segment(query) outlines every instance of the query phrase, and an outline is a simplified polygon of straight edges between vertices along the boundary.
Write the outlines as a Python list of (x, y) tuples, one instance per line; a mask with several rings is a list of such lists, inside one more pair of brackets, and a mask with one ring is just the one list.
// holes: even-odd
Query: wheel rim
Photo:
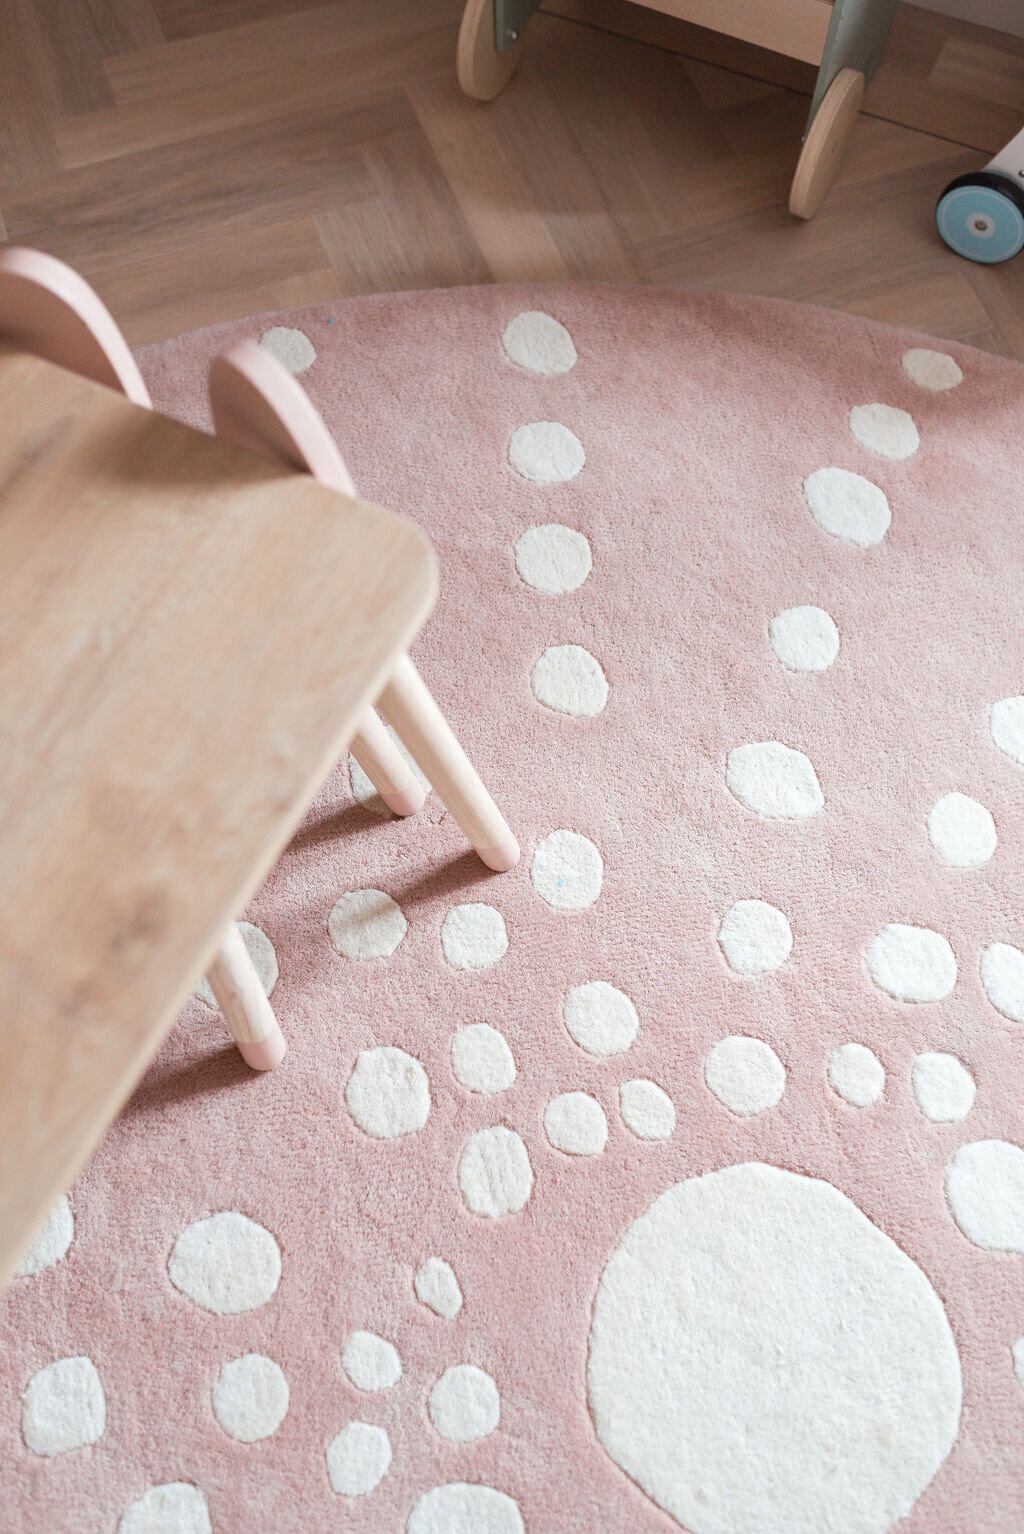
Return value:
[(957, 253), (976, 262), (991, 264), (1007, 260), (1024, 248), (1024, 216), (1011, 198), (991, 187), (975, 185), (953, 187), (943, 195), (935, 212), (939, 231), (946, 243)]

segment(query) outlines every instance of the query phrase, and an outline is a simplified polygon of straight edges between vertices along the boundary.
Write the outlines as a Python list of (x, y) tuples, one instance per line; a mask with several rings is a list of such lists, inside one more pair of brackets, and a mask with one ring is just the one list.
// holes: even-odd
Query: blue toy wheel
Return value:
[(992, 172), (981, 171), (958, 178), (949, 184), (940, 198), (936, 210), (936, 221), (943, 240), (958, 254), (975, 262), (993, 264), (1009, 260), (1024, 248), (1024, 191), (1008, 178)]

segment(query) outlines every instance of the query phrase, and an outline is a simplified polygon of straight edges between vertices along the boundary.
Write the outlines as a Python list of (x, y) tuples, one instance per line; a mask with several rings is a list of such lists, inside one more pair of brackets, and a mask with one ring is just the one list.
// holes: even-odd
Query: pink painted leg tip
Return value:
[(243, 1058), (250, 1067), (257, 1071), (267, 1071), (276, 1067), (284, 1057), (287, 1045), (279, 1027), (276, 1031), (263, 1040), (255, 1042), (239, 1042), (238, 1047)]
[(426, 796), (418, 781), (414, 777), (405, 790), (380, 795), (383, 801), (392, 813), (401, 817), (407, 817), (416, 814), (424, 805)]
[(497, 872), (506, 872), (516, 866), (521, 856), (519, 845), (510, 831), (499, 846), (488, 848), (477, 848), (478, 855), (486, 866)]

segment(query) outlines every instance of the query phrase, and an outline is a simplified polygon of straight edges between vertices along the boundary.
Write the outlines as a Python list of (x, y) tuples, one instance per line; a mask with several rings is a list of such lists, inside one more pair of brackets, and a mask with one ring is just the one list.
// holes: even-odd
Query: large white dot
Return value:
[(402, 1375), (401, 1361), (395, 1347), (385, 1339), (369, 1331), (356, 1331), (347, 1339), (342, 1355), (342, 1366), (347, 1376), (356, 1387), (364, 1391), (378, 1391), (392, 1387), (399, 1381)]
[(909, 413), (897, 407), (876, 402), (854, 406), (850, 411), (849, 420), (851, 433), (860, 445), (881, 456), (892, 460), (901, 461), (911, 456), (920, 446), (919, 434), (913, 419)]
[(952, 949), (944, 936), (930, 929), (904, 924), (894, 923), (884, 926), (866, 947), (865, 957), (871, 977), (879, 988), (898, 1000), (916, 1003), (938, 1002), (949, 995), (957, 980), (957, 965)]
[(770, 635), (774, 650), (781, 664), (788, 669), (801, 672), (822, 672), (833, 664), (839, 652), (840, 642), (838, 629), (829, 614), (820, 608), (812, 606), (799, 606), (785, 610), (771, 620)]
[(56, 1264), (66, 1255), (74, 1236), (74, 1222), (69, 1200), (66, 1194), (61, 1196), (19, 1264), (15, 1276), (28, 1276), (35, 1275)]
[(289, 1402), (289, 1388), (283, 1372), (276, 1362), (262, 1354), (250, 1353), (225, 1364), (213, 1389), (213, 1409), (219, 1425), (233, 1439), (246, 1443), (257, 1442), (275, 1433), (287, 1413)]
[(531, 372), (547, 376), (564, 374), (572, 368), (578, 359), (576, 350), (571, 334), (561, 322), (541, 311), (524, 311), (515, 316), (505, 328), (502, 339), (506, 354), (511, 361)]
[(500, 1418), (500, 1400), (496, 1384), (489, 1374), (474, 1365), (458, 1365), (448, 1368), (434, 1385), (429, 1395), (428, 1410), (432, 1424), (441, 1436), (454, 1443), (467, 1443), (477, 1441), (487, 1436), (497, 1428)]
[(568, 481), (578, 475), (585, 462), (585, 454), (582, 444), (572, 431), (560, 423), (551, 421), (536, 421), (517, 428), (511, 438), (508, 451), (510, 465), (523, 477), (542, 486)]
[(652, 1141), (662, 1141), (670, 1138), (676, 1126), (676, 1111), (671, 1099), (663, 1089), (652, 1081), (645, 1079), (634, 1079), (623, 1083), (620, 1089), (620, 1111), (627, 1128), (640, 1139)]
[(837, 467), (826, 467), (814, 471), (804, 482), (805, 497), (816, 522), (826, 532), (862, 548), (870, 547), (880, 542), (891, 524), (891, 513), (886, 496), (879, 487), (859, 474)]
[(206, 1498), (196, 1486), (182, 1482), (172, 1482), (153, 1486), (127, 1508), (119, 1521), (117, 1534), (213, 1534)]
[(567, 594), (579, 588), (592, 572), (592, 554), (590, 544), (584, 534), (561, 524), (544, 524), (529, 528), (519, 538), (515, 546), (515, 560), (518, 573), (523, 581), (537, 591), (552, 595)]
[(485, 903), (466, 903), (452, 908), (445, 917), (441, 935), (443, 951), (448, 962), (456, 969), (467, 970), (487, 968), (499, 961), (508, 950), (508, 938), (504, 919), (497, 909)]
[(1018, 763), (1024, 765), (1024, 696), (1014, 696), (1002, 699), (992, 704), (989, 711), (991, 737), (997, 747)]
[(935, 392), (946, 391), (962, 382), (963, 374), (955, 359), (948, 355), (928, 348), (912, 348), (903, 353), (901, 360), (903, 370), (908, 378), (919, 387)]
[[(349, 769), (352, 794), (357, 803), (383, 818), (393, 818), (391, 811), (380, 796), (369, 778), (354, 757), (349, 756)], [(430, 783), (392, 727), (385, 726), (396, 748), (422, 789), (425, 795), (431, 792)]]
[(427, 1121), (431, 1104), (429, 1080), (421, 1062), (398, 1047), (384, 1046), (361, 1051), (346, 1088), (346, 1102), (350, 1115), (364, 1132), (374, 1138), (395, 1138), (422, 1130)]
[(777, 1105), (784, 1094), (786, 1075), (783, 1065), (769, 1045), (762, 1040), (745, 1036), (732, 1036), (719, 1041), (709, 1052), (705, 1061), (705, 1077), (708, 1087), (725, 1106), (740, 1116), (752, 1116)]
[(268, 329), (260, 338), (260, 346), (274, 357), (292, 374), (299, 374), (307, 370), (316, 359), (316, 352), (311, 342), (304, 332), (295, 328), (278, 326)]
[(942, 859), (950, 866), (971, 869), (981, 866), (991, 858), (997, 845), (997, 836), (993, 818), (987, 808), (975, 800), (959, 792), (944, 795), (934, 804), (927, 817), (927, 827), (930, 840)]
[[(265, 994), (269, 997), (272, 993), (279, 977), (278, 961), (274, 947), (269, 937), (259, 927), (248, 921), (241, 921), (237, 924), (245, 947), (253, 964)], [(208, 1006), (217, 1010), (218, 1004), (208, 981), (204, 976), (195, 988), (194, 994)]]
[(414, 1287), (417, 1298), (437, 1315), (448, 1320), (454, 1319), (463, 1305), (462, 1292), (455, 1274), (450, 1265), (439, 1257), (430, 1257), (423, 1262), (414, 1274)]
[(411, 1512), (406, 1526), (407, 1534), (524, 1534), (524, 1524), (516, 1503), (505, 1494), (484, 1485), (463, 1483), (450, 1483), (432, 1489), (419, 1498)]
[(730, 967), (742, 976), (753, 976), (779, 968), (790, 955), (793, 941), (790, 925), (784, 913), (768, 903), (760, 900), (743, 900), (733, 905), (722, 919), (718, 939)]
[(591, 906), (600, 894), (603, 881), (603, 860), (596, 845), (580, 833), (567, 829), (553, 831), (539, 843), (534, 852), (531, 869), (532, 882), (536, 893), (556, 910), (579, 911)]
[(997, 942), (990, 945), (983, 952), (980, 968), (983, 987), (990, 1003), (1003, 1015), (1015, 1022), (1024, 1023), (1024, 953), (1012, 945)]
[(926, 1117), (935, 1122), (952, 1122), (962, 1120), (972, 1108), (976, 1093), (976, 1083), (961, 1062), (952, 1055), (935, 1052), (925, 1052), (916, 1057), (912, 1070), (913, 1090), (917, 1104)]
[(514, 1084), (516, 1077), (516, 1068), (510, 1048), (502, 1034), (488, 1024), (480, 1023), (467, 1025), (459, 1029), (453, 1039), (451, 1053), (453, 1071), (460, 1083), (470, 1090), (485, 1094), (493, 1094), (506, 1090)]
[(726, 779), (728, 788), (746, 808), (768, 818), (792, 820), (810, 817), (822, 808), (825, 801), (814, 767), (806, 755), (777, 741), (743, 744), (728, 753)]
[(594, 981), (572, 988), (563, 1002), (563, 1017), (567, 1030), (578, 1045), (593, 1056), (606, 1057), (624, 1052), (632, 1045), (639, 1027), (639, 1018), (634, 1004), (625, 993), (605, 981)]
[(354, 1497), (368, 1494), (376, 1489), (390, 1468), (392, 1457), (391, 1442), (385, 1430), (377, 1425), (354, 1421), (339, 1432), (327, 1447), (326, 1458), (329, 1479), (333, 1490), (340, 1495)]
[(545, 1130), (552, 1146), (568, 1154), (579, 1155), (596, 1155), (602, 1153), (607, 1142), (608, 1128), (606, 1117), (600, 1104), (592, 1097), (582, 1092), (569, 1092), (555, 1097), (547, 1104), (544, 1115)]
[(329, 915), (328, 928), (331, 942), (338, 953), (350, 959), (366, 961), (391, 956), (406, 935), (407, 921), (399, 906), (388, 894), (378, 889), (367, 888), (347, 892), (338, 899)]
[(96, 1367), (88, 1357), (78, 1356), (60, 1359), (41, 1369), (30, 1380), (23, 1394), (22, 1429), (24, 1440), (29, 1449), (42, 1456), (54, 1456), (97, 1442), (104, 1432), (106, 1420), (106, 1406), (103, 1388)]
[(168, 1262), (169, 1276), (176, 1287), (199, 1306), (216, 1314), (238, 1314), (256, 1309), (269, 1301), (276, 1291), (281, 1275), (281, 1256), (278, 1244), (271, 1232), (237, 1211), (224, 1211), (192, 1223), (178, 1236)]
[(961, 1145), (946, 1172), (946, 1191), (953, 1215), (965, 1236), (977, 1246), (992, 1250), (1024, 1252), (1024, 1151), (1016, 1145), (999, 1140), (991, 1139)]
[(481, 1217), (496, 1218), (519, 1212), (527, 1203), (533, 1187), (533, 1172), (525, 1146), (519, 1134), (499, 1124), (479, 1131), (468, 1137), (461, 1154), (459, 1166), (459, 1182), (464, 1202), (471, 1212)]
[(957, 1437), (961, 1404), (961, 1375), (956, 1346), (940, 1301), (922, 1271), (840, 1191), (825, 1182), (757, 1163), (702, 1175), (669, 1189), (630, 1227), (602, 1273), (594, 1303), (588, 1365), (588, 1394), (596, 1432), (613, 1461), (679, 1524), (696, 1534), (882, 1534), (905, 1516), (938, 1470)]
[(829, 1081), (834, 1091), (851, 1105), (860, 1108), (872, 1107), (881, 1097), (885, 1086), (885, 1070), (875, 1054), (865, 1046), (849, 1041), (832, 1052), (829, 1064)]
[(547, 648), (534, 665), (531, 677), (531, 686), (537, 700), (546, 707), (573, 717), (595, 717), (605, 709), (609, 694), (609, 686), (601, 665), (591, 653), (579, 645), (564, 645)]

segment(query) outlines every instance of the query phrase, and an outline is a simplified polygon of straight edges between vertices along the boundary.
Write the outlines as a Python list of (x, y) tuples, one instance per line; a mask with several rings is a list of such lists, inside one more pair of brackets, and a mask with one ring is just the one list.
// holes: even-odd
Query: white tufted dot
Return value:
[(276, 1362), (260, 1354), (250, 1353), (225, 1364), (213, 1390), (213, 1409), (219, 1425), (231, 1438), (244, 1443), (256, 1442), (273, 1435), (284, 1420), (289, 1404), (289, 1388), (283, 1372)]
[(639, 1018), (634, 1004), (626, 994), (605, 981), (593, 981), (573, 988), (566, 997), (563, 1006), (563, 1017), (567, 1030), (578, 1045), (593, 1056), (606, 1057), (624, 1052), (632, 1045), (639, 1027)]
[(476, 1132), (467, 1139), (460, 1157), (459, 1182), (464, 1202), (472, 1213), (484, 1218), (498, 1218), (519, 1212), (527, 1203), (533, 1187), (533, 1174), (526, 1148), (520, 1136), (506, 1127), (498, 1125)]
[(77, 1356), (60, 1359), (41, 1369), (30, 1380), (23, 1394), (22, 1433), (27, 1447), (38, 1455), (51, 1457), (97, 1442), (104, 1432), (106, 1420), (106, 1406), (103, 1388), (96, 1367), (88, 1357)]
[(178, 1236), (168, 1262), (168, 1273), (175, 1287), (200, 1307), (217, 1314), (238, 1314), (256, 1309), (268, 1302), (276, 1292), (281, 1274), (281, 1256), (278, 1244), (271, 1232), (237, 1211), (224, 1211), (192, 1223)]
[(346, 1087), (346, 1102), (350, 1115), (364, 1132), (374, 1138), (395, 1138), (422, 1130), (427, 1121), (431, 1104), (429, 1080), (422, 1063), (401, 1049), (389, 1045), (361, 1051)]
[(523, 581), (537, 591), (552, 595), (567, 594), (579, 588), (592, 572), (592, 554), (590, 544), (582, 533), (560, 524), (544, 524), (529, 528), (519, 538), (515, 546), (515, 560), (518, 573)]
[(733, 795), (748, 809), (767, 818), (794, 820), (810, 817), (822, 808), (825, 802), (814, 767), (805, 754), (776, 741), (744, 744), (730, 751), (727, 760), (726, 783)]
[(464, 1026), (454, 1036), (451, 1049), (453, 1071), (460, 1083), (470, 1090), (485, 1094), (494, 1094), (505, 1090), (512, 1086), (516, 1078), (516, 1068), (510, 1048), (503, 1035), (489, 1025), (481, 1023)]
[(509, 461), (514, 470), (528, 480), (541, 485), (549, 485), (567, 481), (578, 475), (585, 463), (585, 454), (582, 444), (572, 431), (560, 423), (549, 421), (537, 421), (517, 428), (511, 438), (508, 451)]
[(570, 1092), (554, 1097), (547, 1105), (544, 1115), (545, 1130), (552, 1146), (568, 1154), (581, 1155), (597, 1155), (602, 1153), (607, 1142), (608, 1128), (606, 1117), (600, 1104), (592, 1097), (582, 1092)]
[(450, 1265), (441, 1258), (432, 1257), (425, 1260), (416, 1271), (414, 1278), (414, 1289), (419, 1301), (441, 1317), (450, 1320), (455, 1318), (463, 1304), (463, 1296), (455, 1274)]
[(920, 447), (920, 438), (911, 414), (899, 408), (876, 402), (855, 406), (850, 410), (849, 421), (851, 433), (860, 445), (887, 459), (902, 461), (911, 456)]
[(676, 1125), (676, 1111), (671, 1099), (663, 1089), (651, 1080), (635, 1079), (623, 1083), (620, 1089), (620, 1110), (626, 1126), (634, 1135), (643, 1140), (660, 1141), (669, 1139), (673, 1133)]
[(733, 905), (724, 917), (720, 927), (718, 939), (730, 968), (743, 976), (753, 976), (779, 968), (791, 954), (793, 940), (790, 925), (784, 913), (768, 903), (760, 900), (744, 900)]
[(995, 1009), (1014, 1022), (1024, 1023), (1024, 954), (1015, 947), (1002, 943), (995, 943), (988, 946), (983, 952), (980, 969), (983, 986), (988, 999)]
[(991, 736), (996, 746), (1019, 764), (1024, 765), (1024, 696), (1012, 696), (991, 704), (989, 712)]
[(299, 374), (307, 370), (316, 359), (316, 352), (308, 336), (298, 329), (278, 326), (267, 330), (260, 338), (260, 346), (274, 357), (292, 374)]
[(500, 912), (492, 906), (481, 903), (467, 903), (451, 908), (445, 918), (441, 934), (442, 946), (446, 959), (454, 968), (462, 970), (488, 968), (503, 958), (508, 948), (508, 937), (504, 920)]
[(876, 985), (895, 999), (916, 1003), (938, 1002), (949, 995), (957, 980), (957, 964), (952, 950), (946, 938), (931, 929), (895, 923), (884, 926), (865, 949), (865, 957), (870, 974)]
[(804, 482), (805, 497), (816, 522), (826, 532), (862, 548), (870, 547), (880, 542), (891, 524), (891, 513), (886, 496), (879, 487), (859, 474), (837, 467), (826, 467), (814, 471)]
[(328, 928), (331, 942), (337, 952), (350, 959), (366, 961), (391, 956), (406, 935), (407, 921), (399, 906), (389, 895), (378, 889), (367, 888), (347, 892), (338, 899), (329, 915)]
[(974, 1103), (976, 1092), (975, 1081), (957, 1057), (944, 1053), (926, 1052), (917, 1056), (912, 1069), (913, 1090), (917, 1104), (926, 1117), (935, 1122), (952, 1122), (962, 1120), (970, 1111)]
[(952, 1213), (963, 1234), (977, 1246), (991, 1250), (1024, 1252), (1024, 1149), (1000, 1140), (992, 1139), (961, 1145), (946, 1172), (946, 1190)]
[(829, 1064), (829, 1081), (834, 1091), (848, 1103), (859, 1108), (871, 1107), (881, 1098), (885, 1085), (885, 1070), (873, 1052), (865, 1046), (849, 1041), (832, 1052)]
[(152, 1487), (125, 1510), (118, 1524), (118, 1534), (213, 1534), (206, 1498), (196, 1486), (181, 1482), (171, 1482)]
[(580, 911), (592, 905), (600, 894), (603, 881), (603, 860), (596, 845), (583, 835), (571, 830), (563, 829), (552, 832), (537, 845), (533, 856), (531, 874), (535, 892), (555, 909), (565, 911)]
[(487, 1486), (464, 1483), (451, 1483), (431, 1489), (419, 1498), (411, 1512), (406, 1526), (407, 1534), (525, 1534), (523, 1521), (517, 1505), (510, 1497)]
[(505, 353), (512, 362), (531, 372), (547, 376), (564, 374), (570, 370), (578, 360), (577, 353), (571, 334), (562, 323), (542, 311), (524, 311), (515, 316), (505, 328), (502, 339)]
[(383, 1428), (354, 1420), (339, 1432), (328, 1446), (326, 1453), (327, 1471), (332, 1488), (337, 1494), (352, 1497), (368, 1494), (375, 1490), (389, 1470), (392, 1458), (390, 1439)]
[(62, 1195), (51, 1211), (16, 1270), (17, 1277), (35, 1275), (53, 1266), (65, 1256), (71, 1244), (74, 1233), (74, 1222), (68, 1195)]
[(772, 619), (770, 625), (770, 637), (777, 657), (783, 666), (791, 670), (803, 672), (821, 672), (829, 668), (838, 656), (840, 644), (839, 632), (832, 618), (823, 609), (812, 606), (799, 606), (785, 610)]
[(347, 1376), (356, 1387), (364, 1391), (378, 1391), (392, 1387), (399, 1381), (402, 1375), (401, 1361), (395, 1347), (385, 1339), (368, 1331), (356, 1331), (347, 1339), (342, 1356), (342, 1366)]
[(550, 709), (575, 717), (595, 717), (604, 710), (609, 696), (609, 686), (601, 665), (589, 651), (578, 645), (563, 645), (546, 649), (535, 664), (531, 676), (531, 686), (537, 701)]
[(730, 1110), (740, 1116), (752, 1116), (777, 1105), (784, 1094), (786, 1075), (783, 1065), (769, 1045), (762, 1040), (745, 1036), (730, 1036), (718, 1042), (709, 1052), (705, 1061), (705, 1079), (711, 1091)]
[(1012, 1355), (1015, 1373), (1019, 1383), (1024, 1389), (1024, 1337), (1013, 1344), (1012, 1351)]
[[(272, 993), (280, 976), (276, 952), (270, 939), (259, 927), (248, 921), (242, 921), (237, 924), (245, 945), (265, 993), (269, 997)], [(195, 989), (194, 994), (211, 1008), (217, 1009), (217, 1003), (208, 981), (204, 976)]]
[(498, 1390), (492, 1376), (473, 1365), (457, 1365), (447, 1369), (434, 1385), (430, 1393), (428, 1407), (431, 1422), (441, 1436), (454, 1443), (475, 1442), (487, 1436), (497, 1428), (500, 1418), (500, 1403)]
[(957, 791), (943, 796), (934, 804), (927, 817), (928, 834), (933, 846), (943, 860), (950, 866), (971, 869), (981, 866), (991, 858), (997, 845), (995, 824), (989, 811), (977, 801)]
[[(388, 808), (367, 775), (359, 765), (354, 756), (350, 756), (349, 761), (350, 784), (353, 796), (357, 803), (374, 813), (384, 818), (393, 818), (392, 813)], [(394, 744), (413, 774), (425, 794), (429, 794), (431, 790), (430, 783), (391, 726), (385, 726)]]
[(903, 370), (908, 378), (919, 387), (935, 392), (946, 391), (963, 381), (963, 374), (955, 359), (948, 355), (928, 348), (912, 348), (903, 353), (901, 360)]

